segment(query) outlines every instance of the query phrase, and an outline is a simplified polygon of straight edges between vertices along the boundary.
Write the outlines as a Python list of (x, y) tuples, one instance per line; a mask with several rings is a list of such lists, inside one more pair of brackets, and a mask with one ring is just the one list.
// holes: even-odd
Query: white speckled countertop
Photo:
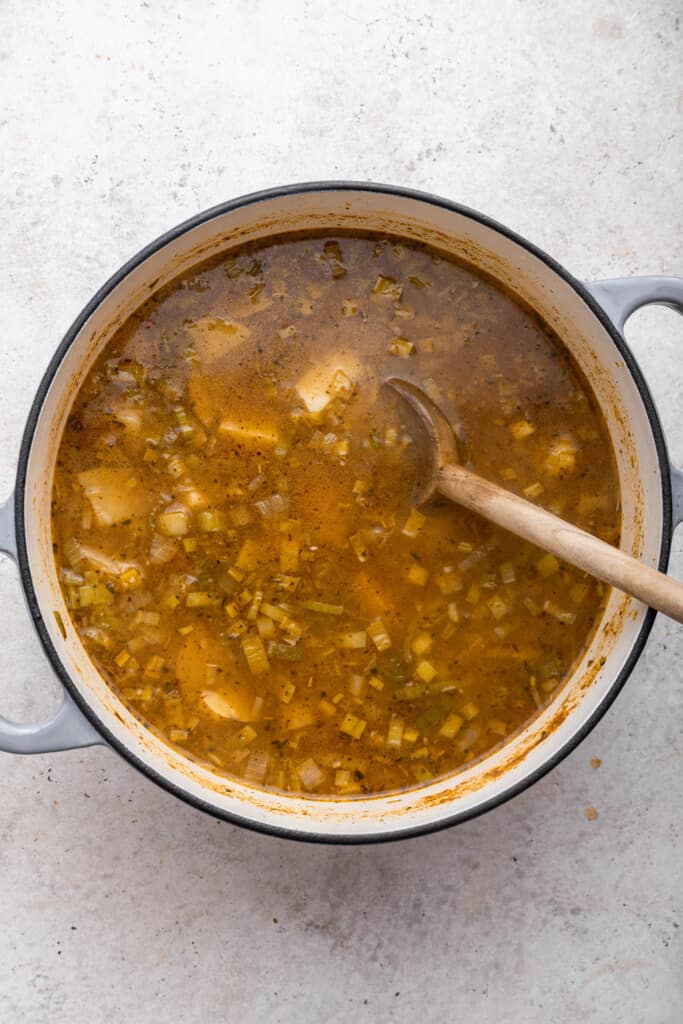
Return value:
[[(538, 243), (580, 277), (683, 272), (681, 10), (673, 0), (412, 2), (181, 2), (5, 0), (0, 9), (1, 183), (0, 497), (10, 493), (22, 426), (39, 379), (65, 328), (103, 280), (142, 245), (182, 219), (226, 198), (277, 183), (324, 178), (374, 179), (435, 191), (486, 212)], [(256, 835), (213, 820), (171, 798), (104, 748), (29, 758), (0, 755), (4, 791), (0, 813), (0, 870), (4, 926), (0, 935), (0, 1019), (8, 1022), (182, 1022), (188, 1024), (355, 1021), (490, 1024), (674, 1024), (683, 1003), (682, 907), (683, 717), (683, 630), (660, 618), (624, 692), (588, 739), (550, 775), (519, 797), (481, 819), (430, 837), (370, 848), (310, 847)], [(59, 696), (23, 608), (14, 565), (0, 560), (0, 709), (24, 721), (48, 712)], [(656, 396), (674, 456), (683, 461), (683, 321), (672, 312), (652, 309), (633, 318), (627, 333)], [(683, 576), (681, 537), (676, 538), (672, 571)]]

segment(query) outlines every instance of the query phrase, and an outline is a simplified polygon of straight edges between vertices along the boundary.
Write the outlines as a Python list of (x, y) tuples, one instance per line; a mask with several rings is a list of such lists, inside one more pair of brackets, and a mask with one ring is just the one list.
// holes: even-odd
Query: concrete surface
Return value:
[[(436, 191), (485, 211), (538, 242), (580, 277), (683, 272), (680, 5), (672, 0), (425, 2), (179, 2), (7, 0), (0, 6), (0, 291), (0, 496), (10, 492), (21, 430), (35, 387), (62, 332), (97, 287), (123, 260), (164, 229), (219, 200), (276, 183), (332, 176), (389, 181)], [(3, 1022), (291, 1022), (448, 1022), (526, 1024), (674, 1024), (683, 1004), (681, 873), (683, 631), (661, 618), (627, 689), (589, 739), (546, 779), (505, 807), (453, 831), (396, 845), (354, 849), (299, 846), (237, 830), (181, 805), (103, 749), (26, 759), (2, 755), (0, 1017)], [(29, 719), (52, 708), (58, 694), (22, 608), (14, 567), (0, 564), (2, 713)], [(648, 311), (633, 319), (628, 334), (656, 395), (674, 453), (683, 459), (683, 322), (670, 312)], [(683, 576), (680, 537), (672, 569)]]

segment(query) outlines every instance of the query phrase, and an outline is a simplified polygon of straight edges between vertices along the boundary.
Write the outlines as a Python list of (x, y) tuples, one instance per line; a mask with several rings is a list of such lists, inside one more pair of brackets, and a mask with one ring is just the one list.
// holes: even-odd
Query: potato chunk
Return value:
[(358, 357), (348, 352), (342, 352), (310, 368), (298, 381), (296, 389), (308, 412), (314, 415), (320, 414), (335, 397), (349, 395), (353, 387), (353, 382), (358, 378), (360, 367)]
[(129, 468), (100, 467), (95, 469), (83, 471), (78, 474), (78, 479), (86, 496), (91, 505), (98, 526), (112, 526), (146, 513), (149, 507), (149, 500), (143, 488), (136, 482), (133, 470)]
[(200, 365), (205, 369), (210, 368), (238, 346), (248, 340), (251, 334), (251, 330), (241, 323), (220, 317), (198, 319), (189, 328), (191, 334), (193, 346), (196, 352)]

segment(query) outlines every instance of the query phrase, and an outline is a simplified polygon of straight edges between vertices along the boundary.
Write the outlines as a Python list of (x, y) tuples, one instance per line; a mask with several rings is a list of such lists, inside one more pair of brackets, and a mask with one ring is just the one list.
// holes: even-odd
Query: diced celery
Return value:
[(280, 569), (282, 573), (296, 573), (299, 566), (300, 545), (298, 539), (290, 537), (282, 537), (280, 544)]
[(530, 421), (524, 420), (519, 420), (510, 425), (510, 431), (515, 439), (516, 440), (521, 440), (533, 434), (535, 430), (535, 426)]
[(242, 647), (249, 669), (253, 675), (260, 675), (268, 672), (270, 667), (263, 641), (260, 636), (255, 635), (244, 636), (241, 642)]
[(217, 432), (219, 437), (233, 441), (239, 446), (245, 445), (251, 447), (267, 446), (272, 447), (277, 446), (280, 442), (280, 435), (274, 427), (262, 424), (246, 424), (225, 418), (220, 422)]
[(380, 275), (377, 279), (373, 288), (373, 293), (384, 296), (396, 302), (401, 300), (403, 288), (398, 284), (394, 278)]
[(300, 581), (300, 577), (281, 573), (279, 574), (274, 574), (271, 578), (274, 585), (279, 588), (291, 592), (296, 591)]
[(426, 689), (425, 685), (420, 683), (411, 682), (404, 686), (399, 688), (394, 691), (394, 697), (400, 701), (417, 699), (425, 695)]
[(280, 623), (286, 618), (286, 614), (284, 610), (267, 602), (263, 601), (260, 610), (262, 614), (276, 622)]
[(268, 649), (269, 656), (280, 660), (293, 661), (297, 661), (302, 658), (303, 652), (300, 646), (296, 646), (290, 643), (274, 643), (270, 642)]
[(413, 352), (415, 347), (413, 343), (402, 337), (398, 337), (393, 340), (388, 349), (389, 353), (404, 359), (408, 359)]
[(384, 651), (391, 648), (391, 640), (381, 619), (376, 619), (368, 625), (367, 632), (378, 651)]
[(548, 455), (544, 463), (544, 468), (547, 473), (554, 476), (561, 476), (573, 472), (575, 468), (577, 447), (572, 440), (568, 438), (564, 438), (557, 441), (552, 444)]
[(245, 572), (249, 572), (253, 571), (257, 568), (259, 561), (259, 546), (255, 540), (247, 538), (243, 543), (237, 556), (236, 563), (237, 568)]
[(160, 614), (156, 612), (139, 609), (136, 614), (134, 621), (135, 624), (143, 624), (153, 626), (158, 626), (160, 621)]
[(546, 578), (556, 574), (559, 572), (559, 561), (554, 555), (547, 553), (540, 558), (536, 563), (536, 567), (539, 574), (542, 578)]
[(436, 670), (432, 664), (426, 660), (419, 661), (416, 667), (415, 672), (416, 676), (424, 682), (427, 683), (431, 682), (437, 674)]
[(142, 581), (141, 575), (138, 569), (134, 567), (130, 567), (123, 572), (118, 578), (120, 586), (125, 590), (131, 590), (136, 589), (141, 585)]
[(341, 723), (340, 727), (340, 731), (355, 739), (360, 739), (367, 725), (367, 721), (351, 713), (347, 713)]
[(446, 717), (439, 730), (439, 734), (447, 739), (451, 739), (455, 737), (464, 723), (464, 719), (456, 713), (449, 713)]
[(300, 602), (300, 607), (304, 610), (328, 615), (339, 616), (344, 613), (344, 605), (336, 605), (314, 600), (307, 600)]
[(524, 488), (523, 493), (526, 498), (530, 500), (534, 500), (541, 495), (544, 489), (542, 484), (538, 481)]
[(258, 735), (256, 730), (250, 725), (245, 725), (237, 735), (237, 738), (240, 743), (247, 745), (252, 742)]
[(426, 521), (426, 517), (416, 509), (412, 509), (401, 531), (404, 535), (410, 538), (415, 538), (423, 527)]
[(296, 690), (296, 685), (290, 682), (287, 682), (282, 685), (279, 692), (279, 698), (284, 704), (289, 704)]
[(417, 563), (413, 563), (410, 567), (407, 573), (407, 578), (410, 583), (417, 586), (425, 586), (429, 574), (427, 569), (423, 566)]
[(352, 696), (360, 699), (364, 695), (367, 684), (367, 679), (363, 676), (359, 674), (353, 674), (350, 679), (348, 688)]
[(459, 573), (451, 569), (447, 571), (445, 570), (438, 574), (435, 578), (436, 584), (442, 595), (447, 596), (462, 589), (463, 585), (462, 579)]
[(190, 608), (213, 607), (219, 606), (222, 602), (220, 594), (204, 591), (192, 591), (187, 594), (185, 600), (186, 606)]
[(356, 556), (360, 562), (366, 562), (369, 556), (369, 550), (361, 533), (357, 533), (349, 537), (349, 542)]
[(467, 721), (471, 721), (474, 718), (479, 714), (479, 709), (477, 705), (473, 702), (469, 701), (461, 708), (461, 713)]
[(570, 591), (570, 596), (573, 603), (580, 606), (585, 600), (589, 591), (589, 587), (587, 584), (579, 583), (574, 585), (573, 585)]
[(173, 478), (178, 479), (186, 473), (186, 468), (185, 464), (179, 455), (175, 454), (167, 461), (167, 469), (169, 473)]
[(152, 678), (158, 678), (160, 675), (165, 663), (164, 659), (158, 655), (152, 655), (147, 662), (144, 669), (144, 674)]

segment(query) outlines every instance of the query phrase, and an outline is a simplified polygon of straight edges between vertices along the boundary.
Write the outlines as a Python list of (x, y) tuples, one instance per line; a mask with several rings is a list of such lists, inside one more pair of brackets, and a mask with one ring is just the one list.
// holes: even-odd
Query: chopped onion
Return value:
[(263, 751), (251, 753), (246, 763), (243, 774), (246, 781), (256, 783), (263, 783), (266, 774), (268, 763), (268, 757), (267, 753)]
[(433, 642), (433, 635), (427, 632), (419, 632), (414, 638), (411, 645), (411, 649), (414, 655), (419, 656), (428, 653), (432, 646)]
[(543, 611), (557, 619), (560, 622), (564, 624), (573, 624), (576, 619), (576, 613), (563, 610), (553, 602), (549, 600), (545, 600), (543, 607)]
[(289, 502), (287, 498), (280, 494), (276, 493), (267, 498), (260, 501), (256, 502), (256, 507), (261, 515), (266, 519), (273, 518), (286, 514), (289, 507)]
[(154, 533), (150, 547), (150, 560), (153, 564), (160, 565), (165, 564), (172, 560), (178, 552), (178, 547), (174, 540), (169, 537)]
[(365, 631), (357, 631), (343, 635), (341, 639), (341, 647), (347, 649), (362, 649), (366, 647), (367, 643), (367, 635)]
[(403, 716), (392, 714), (390, 721), (387, 737), (387, 745), (398, 749), (401, 745), (404, 732), (404, 728), (405, 722)]
[(323, 773), (315, 761), (311, 757), (298, 766), (298, 774), (304, 788), (308, 790), (315, 790), (322, 782), (324, 777)]
[(157, 516), (157, 522), (160, 532), (168, 537), (183, 536), (188, 533), (190, 521), (190, 513), (188, 508), (181, 504), (177, 503), (167, 507), (164, 511)]
[(509, 612), (509, 608), (505, 601), (498, 595), (495, 595), (485, 602), (495, 619), (499, 620)]

